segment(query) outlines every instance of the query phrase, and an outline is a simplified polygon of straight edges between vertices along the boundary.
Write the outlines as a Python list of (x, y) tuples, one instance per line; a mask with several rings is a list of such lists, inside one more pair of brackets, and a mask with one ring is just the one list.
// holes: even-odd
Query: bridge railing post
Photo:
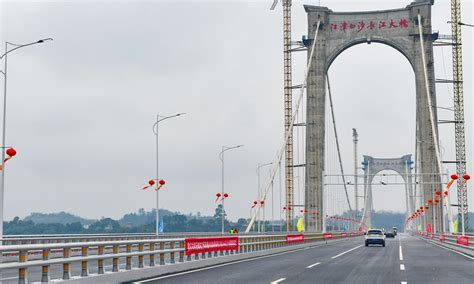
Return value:
[[(100, 259), (98, 259), (98, 274), (104, 274), (104, 259), (102, 258)], [(104, 253), (104, 245), (99, 245), (98, 248), (98, 255), (103, 255)]]
[[(138, 254), (138, 268), (143, 268), (144, 266), (144, 255), (140, 254), (139, 256)], [(144, 247), (143, 243), (139, 243), (138, 246), (138, 250), (139, 252), (143, 252), (144, 251)]]
[[(81, 261), (81, 277), (84, 277), (89, 275), (88, 270), (88, 261)], [(83, 246), (81, 249), (81, 255), (84, 257), (88, 256), (88, 248), (87, 246)]]
[[(131, 270), (132, 266), (132, 258), (129, 254), (126, 258), (126, 270)], [(127, 253), (131, 253), (132, 247), (132, 245), (131, 244), (127, 244), (126, 247), (126, 251)]]
[[(27, 283), (27, 281), (26, 268), (19, 268), (18, 275), (18, 283), (21, 284)], [(19, 250), (19, 261), (20, 263), (28, 261), (27, 260), (28, 251)]]
[[(44, 283), (49, 283), (50, 279), (49, 274), (49, 265), (43, 265), (42, 268), (42, 275), (41, 282)], [(42, 260), (45, 261), (49, 260), (49, 256), (50, 250), (48, 249), (43, 249), (42, 252)]]
[(155, 255), (153, 251), (155, 250), (155, 244), (156, 243), (152, 242), (150, 243), (149, 244), (149, 252), (150, 250), (149, 259), (149, 266), (151, 267), (155, 266)]
[[(175, 252), (173, 251), (171, 251), (170, 256), (170, 263), (173, 264), (175, 263)], [(170, 249), (173, 250), (175, 249), (175, 241), (171, 241), (170, 244)]]
[(179, 262), (184, 262), (184, 253), (185, 253), (184, 251), (185, 245), (184, 241), (180, 241), (179, 244), (180, 249), (181, 249), (179, 253)]
[[(119, 268), (119, 258), (117, 257), (113, 257), (112, 262), (112, 272), (118, 272)], [(118, 254), (119, 252), (119, 246), (117, 245), (113, 245), (112, 252), (114, 254)]]
[[(69, 280), (70, 278), (70, 263), (66, 262), (64, 263), (63, 264), (63, 275), (62, 279), (65, 280)], [(70, 257), (70, 248), (63, 248), (63, 258), (67, 259), (68, 258)]]
[(163, 251), (165, 248), (165, 242), (161, 241), (163, 242), (160, 242), (160, 251), (161, 249), (160, 256), (160, 265), (165, 265), (165, 253)]

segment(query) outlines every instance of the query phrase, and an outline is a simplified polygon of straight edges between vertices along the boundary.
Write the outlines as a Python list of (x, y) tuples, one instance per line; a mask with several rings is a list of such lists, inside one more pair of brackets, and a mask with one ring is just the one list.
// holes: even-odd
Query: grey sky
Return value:
[[(86, 217), (96, 218), (103, 216), (118, 217), (127, 212), (154, 207), (153, 193), (139, 190), (155, 173), (154, 136), (151, 129), (157, 113), (164, 115), (186, 112), (186, 116), (164, 122), (160, 126), (160, 175), (168, 182), (161, 192), (161, 206), (171, 210), (212, 214), (215, 206), (214, 195), (220, 188), (220, 163), (218, 155), (222, 145), (246, 144), (244, 148), (226, 152), (226, 190), (230, 195), (227, 210), (230, 218), (247, 217), (251, 202), (255, 199), (257, 183), (256, 164), (272, 161), (281, 145), (283, 132), (282, 29), (280, 4), (275, 11), (269, 11), (270, 1), (66, 1), (60, 2), (28, 1), (2, 1), (0, 14), (1, 40), (22, 43), (53, 36), (54, 42), (23, 49), (9, 56), (7, 144), (17, 148), (18, 156), (8, 162), (5, 198), (5, 215), (7, 219), (35, 212), (54, 212), (63, 210)], [(379, 44), (355, 46), (339, 56), (330, 69), (331, 79), (346, 172), (352, 172), (352, 128), (356, 127), (360, 135), (360, 154), (395, 158), (414, 151), (415, 99), (414, 74), (407, 60), (393, 48)], [(472, 147), (472, 29), (464, 28), (464, 69), (468, 136), (467, 145)], [(319, 1), (334, 11), (365, 10), (405, 7), (410, 1)], [(374, 190), (374, 209), (404, 210), (404, 197), (401, 188), (391, 187)], [(433, 9), (433, 28), (449, 35), (450, 2), (437, 0)], [(293, 40), (299, 40), (306, 31), (306, 17), (302, 3), (318, 5), (318, 1), (293, 1)], [(451, 51), (448, 47), (434, 50), (437, 78), (451, 78)], [(454, 159), (453, 132), (451, 126), (439, 126), (445, 159)], [(305, 53), (294, 54), (294, 83), (301, 83), (305, 63)], [(438, 105), (452, 107), (449, 86), (437, 85)], [(463, 21), (472, 23), (472, 1), (464, 1)], [(374, 111), (385, 118), (373, 121), (369, 118)], [(474, 196), (471, 185), (469, 192), (471, 211), (474, 205)], [(440, 118), (450, 120), (451, 112), (439, 112)], [(468, 164), (472, 173), (472, 152), (469, 152)]]

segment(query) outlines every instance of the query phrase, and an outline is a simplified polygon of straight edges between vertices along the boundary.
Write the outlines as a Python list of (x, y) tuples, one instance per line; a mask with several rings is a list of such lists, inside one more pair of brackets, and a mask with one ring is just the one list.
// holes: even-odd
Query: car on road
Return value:
[(380, 229), (369, 229), (366, 234), (365, 237), (365, 245), (366, 247), (372, 244), (378, 244), (383, 246), (384, 248), (385, 246), (385, 236), (384, 232)]
[(393, 227), (392, 230), (393, 231), (395, 236), (397, 235), (397, 227)]
[(395, 232), (388, 232), (386, 233), (385, 234), (386, 238), (395, 238), (395, 234), (396, 236)]

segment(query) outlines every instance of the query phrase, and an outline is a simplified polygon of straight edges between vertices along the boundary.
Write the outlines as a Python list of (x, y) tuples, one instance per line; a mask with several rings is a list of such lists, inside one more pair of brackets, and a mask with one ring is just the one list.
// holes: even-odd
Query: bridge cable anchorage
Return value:
[[(433, 145), (435, 146), (435, 151), (439, 174), (440, 178), (443, 174), (443, 165), (442, 160), (440, 156), (440, 151), (439, 142), (437, 138), (438, 136), (437, 129), (435, 125), (438, 121), (435, 121), (433, 112), (432, 107), (433, 106), (431, 98), (429, 86), (428, 73), (426, 67), (426, 61), (424, 45), (423, 32), (423, 25), (421, 19), (421, 15), (418, 10), (418, 27), (419, 31), (420, 43), (422, 57), (424, 78), (425, 84), (429, 115), (433, 141)], [(451, 211), (449, 199), (449, 194), (447, 197), (448, 200), (447, 205), (448, 218), (450, 222), (451, 226), (453, 226), (453, 221)], [(418, 139), (418, 137), (415, 138)]]
[[(461, 0), (451, 0), (451, 19), (452, 41), (452, 63), (453, 67), (454, 117), (454, 121), (463, 121), (463, 123), (455, 123), (455, 139), (456, 161), (466, 161), (464, 112), (463, 78), (462, 53), (462, 49), (461, 16)], [(469, 223), (468, 220), (468, 197), (465, 183), (458, 179), (457, 182), (457, 190), (458, 204), (463, 205), (458, 208), (458, 219), (461, 218), (462, 234), (464, 235)], [(456, 172), (458, 176), (463, 176), (466, 172), (467, 167), (466, 163), (456, 163)]]
[[(275, 177), (283, 156), (285, 152), (287, 142), (291, 136), (293, 130), (292, 126), (285, 134), (283, 144), (276, 159), (273, 163), (273, 168), (269, 180), (266, 185), (261, 199), (265, 200), (268, 192)], [(318, 15), (318, 20), (315, 33), (310, 55), (307, 66), (305, 72), (303, 85), (306, 87), (309, 73), (309, 70), (311, 66), (313, 61), (312, 59), (314, 55), (315, 49), (315, 43), (316, 43), (321, 20)], [(300, 96), (298, 97), (296, 110), (294, 111), (290, 125), (292, 125), (295, 123), (299, 108), (301, 104), (304, 94), (305, 87), (302, 87), (300, 92)], [(254, 212), (250, 222), (247, 227), (245, 232), (248, 233), (251, 229), (261, 208), (260, 206), (257, 206), (255, 212)], [(290, 209), (286, 211), (291, 211)]]
[(350, 212), (352, 212), (352, 208), (350, 202), (348, 193), (347, 188), (342, 161), (341, 153), (340, 148), (339, 141), (337, 133), (337, 130), (335, 118), (335, 114), (332, 97), (332, 94), (330, 86), (329, 75), (326, 76), (328, 87), (328, 91), (330, 106), (333, 125), (337, 151), (340, 169), (342, 175), (342, 179), (344, 184), (344, 188), (347, 202)]

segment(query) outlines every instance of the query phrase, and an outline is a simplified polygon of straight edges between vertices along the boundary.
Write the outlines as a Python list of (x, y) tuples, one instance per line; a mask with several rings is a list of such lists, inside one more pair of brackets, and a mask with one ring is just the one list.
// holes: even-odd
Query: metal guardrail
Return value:
[[(46, 283), (50, 281), (50, 265), (62, 264), (63, 268), (62, 279), (66, 280), (71, 279), (71, 264), (81, 263), (81, 277), (89, 276), (89, 269), (91, 262), (96, 262), (98, 274), (105, 274), (104, 260), (112, 260), (112, 267), (111, 272), (119, 272), (119, 259), (125, 259), (125, 270), (131, 270), (133, 257), (138, 263), (138, 268), (145, 268), (145, 256), (148, 260), (147, 267), (167, 264), (165, 260), (170, 264), (179, 263), (195, 260), (223, 256), (232, 254), (245, 253), (293, 245), (287, 242), (287, 234), (274, 234), (272, 235), (231, 235), (239, 239), (238, 250), (223, 250), (212, 252), (203, 253), (188, 254), (185, 259), (185, 238), (160, 238), (144, 239), (83, 242), (54, 243), (44, 244), (8, 245), (0, 246), (0, 254), (13, 255), (15, 259), (8, 262), (0, 263), (0, 270), (11, 269), (18, 269), (18, 283), (26, 283), (27, 269), (33, 267), (41, 267), (41, 282)], [(306, 233), (304, 237), (304, 243), (320, 241), (324, 240), (324, 233)], [(343, 233), (332, 233), (332, 239), (339, 239), (343, 237)], [(27, 260), (30, 255), (39, 259)], [(351, 237), (349, 232), (344, 237)]]
[(432, 233), (420, 232), (419, 235), (426, 239), (432, 240), (437, 242), (440, 243), (445, 243), (458, 248), (468, 250), (472, 252), (474, 252), (474, 236), (470, 235), (466, 235), (464, 236), (467, 240), (467, 244), (460, 244), (457, 239), (463, 235), (457, 234), (444, 234)]
[[(157, 238), (156, 234), (152, 233), (136, 233), (124, 234), (117, 233), (113, 234), (56, 234), (34, 235), (6, 235), (4, 238), (0, 240), (3, 245), (34, 244), (60, 243), (79, 242), (105, 241), (124, 240), (153, 239)], [(221, 232), (184, 232), (182, 233), (163, 233), (159, 235), (158, 238), (168, 238), (191, 237), (220, 236), (222, 236)], [(270, 235), (281, 234), (281, 232), (267, 232), (263, 233), (258, 233), (258, 235)], [(225, 235), (231, 235), (226, 233)]]

